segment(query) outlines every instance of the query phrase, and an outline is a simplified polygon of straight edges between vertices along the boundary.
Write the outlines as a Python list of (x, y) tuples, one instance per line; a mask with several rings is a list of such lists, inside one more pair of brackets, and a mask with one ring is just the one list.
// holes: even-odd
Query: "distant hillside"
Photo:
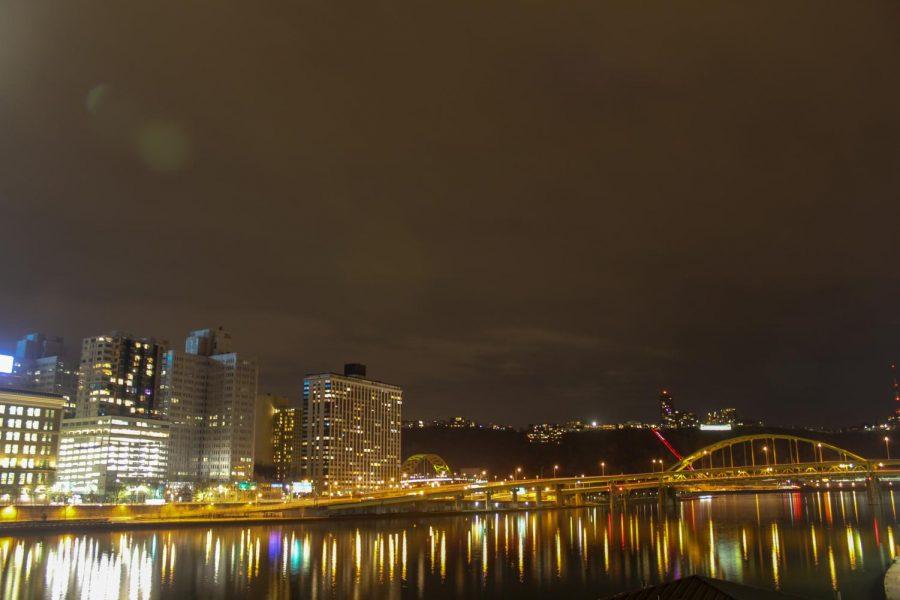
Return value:
[[(421, 453), (434, 453), (443, 457), (454, 470), (469, 467), (485, 468), (493, 475), (504, 477), (520, 466), (530, 478), (540, 474), (551, 475), (555, 464), (560, 466), (559, 475), (577, 475), (583, 473), (600, 473), (600, 460), (607, 463), (607, 473), (651, 471), (653, 459), (662, 459), (667, 467), (676, 460), (648, 429), (631, 429), (578, 432), (566, 435), (559, 444), (530, 444), (523, 433), (480, 429), (431, 427), (403, 430), (403, 457)], [(823, 433), (796, 429), (770, 428), (742, 428), (731, 432), (704, 432), (697, 430), (669, 430), (662, 433), (681, 454), (686, 454), (722, 439), (761, 432), (784, 433), (829, 442), (872, 459), (885, 457), (884, 432)], [(900, 457), (900, 444), (891, 452)], [(894, 443), (900, 442), (899, 435)]]

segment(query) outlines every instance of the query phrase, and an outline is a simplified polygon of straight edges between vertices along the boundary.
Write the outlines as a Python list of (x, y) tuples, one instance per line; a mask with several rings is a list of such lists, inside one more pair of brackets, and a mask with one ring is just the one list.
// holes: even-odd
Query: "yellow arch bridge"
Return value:
[[(412, 487), (407, 484), (358, 496), (308, 498), (289, 502), (254, 505), (239, 510), (245, 516), (258, 511), (273, 516), (288, 516), (293, 511), (314, 508), (319, 512), (387, 512), (425, 509), (429, 503), (451, 504), (458, 509), (485, 509), (504, 506), (555, 504), (581, 504), (588, 495), (606, 497), (614, 508), (636, 490), (656, 490), (661, 504), (675, 501), (675, 491), (702, 492), (719, 492), (746, 489), (776, 489), (817, 483), (859, 485), (867, 490), (871, 498), (876, 497), (880, 478), (900, 475), (900, 460), (873, 460), (825, 442), (797, 436), (780, 434), (755, 434), (723, 440), (694, 452), (668, 468), (642, 473), (525, 479)], [(437, 464), (423, 456), (408, 465), (412, 468), (421, 462), (430, 463), (428, 469), (442, 469), (447, 463)]]

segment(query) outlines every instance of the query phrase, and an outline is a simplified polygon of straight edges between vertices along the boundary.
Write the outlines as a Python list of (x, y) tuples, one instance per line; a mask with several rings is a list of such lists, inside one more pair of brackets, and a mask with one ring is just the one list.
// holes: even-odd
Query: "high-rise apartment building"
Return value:
[(272, 418), (272, 432), (271, 443), (275, 476), (275, 480), (283, 483), (297, 480), (301, 478), (301, 415), (299, 407), (283, 406), (275, 408)]
[(255, 405), (257, 390), (257, 364), (232, 351), (230, 334), (219, 328), (197, 330), (190, 333), (185, 343), (185, 352), (170, 350), (165, 354), (160, 383), (161, 412), (171, 424), (168, 480), (172, 483), (228, 482), (251, 479), (253, 474)]
[(309, 375), (304, 379), (301, 411), (302, 431), (302, 471), (305, 478), (311, 479), (318, 492), (324, 494), (341, 494), (379, 489), (400, 483), (402, 389), (398, 386), (367, 379), (364, 365), (347, 364), (343, 375), (327, 373)]
[(61, 396), (36, 392), (12, 390), (0, 390), (0, 498), (4, 501), (28, 500), (45, 493), (53, 482), (56, 470), (61, 417), (64, 409), (64, 400)]
[(75, 416), (80, 418), (110, 415), (152, 417), (159, 415), (159, 371), (164, 352), (164, 346), (151, 339), (137, 338), (129, 334), (116, 332), (108, 335), (86, 338), (83, 342), (79, 369)]

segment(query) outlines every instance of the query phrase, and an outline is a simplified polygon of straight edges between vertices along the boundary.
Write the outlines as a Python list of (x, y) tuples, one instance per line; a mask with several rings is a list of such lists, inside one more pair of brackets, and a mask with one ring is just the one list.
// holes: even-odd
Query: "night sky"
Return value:
[(445, 2), (59, 2), (3, 2), (0, 22), (0, 351), (30, 330), (65, 336), (74, 354), (81, 337), (120, 329), (181, 344), (188, 329), (221, 324), (233, 331), (237, 348), (259, 359), (261, 390), (298, 395), (303, 373), (339, 369), (345, 361), (366, 362), (371, 377), (404, 385), (408, 419), (460, 415), (521, 425), (534, 421), (654, 419), (659, 388), (671, 389), (680, 407), (700, 412), (723, 405), (774, 424), (840, 425), (885, 418), (892, 411), (890, 362), (900, 357), (900, 3), (755, 2), (751, 3)]

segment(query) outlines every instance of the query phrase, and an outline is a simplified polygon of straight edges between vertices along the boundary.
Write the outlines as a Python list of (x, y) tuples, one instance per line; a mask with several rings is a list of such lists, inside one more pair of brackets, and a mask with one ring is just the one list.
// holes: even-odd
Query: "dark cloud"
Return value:
[(890, 409), (888, 363), (898, 355), (897, 192), (900, 187), (900, 8), (894, 4), (755, 3), (751, 5), (511, 4), (272, 3), (243, 5), (166, 2), (22, 3), (0, 7), (0, 340), (37, 328), (71, 339), (117, 328), (179, 341), (188, 328), (224, 323), (247, 352), (260, 357), (264, 389), (296, 393), (303, 372), (337, 368), (345, 359), (367, 361), (374, 376), (406, 385), (409, 416), (464, 414), (503, 421), (652, 418), (656, 390), (665, 384), (691, 409), (730, 405), (772, 421), (835, 424), (883, 417)]

